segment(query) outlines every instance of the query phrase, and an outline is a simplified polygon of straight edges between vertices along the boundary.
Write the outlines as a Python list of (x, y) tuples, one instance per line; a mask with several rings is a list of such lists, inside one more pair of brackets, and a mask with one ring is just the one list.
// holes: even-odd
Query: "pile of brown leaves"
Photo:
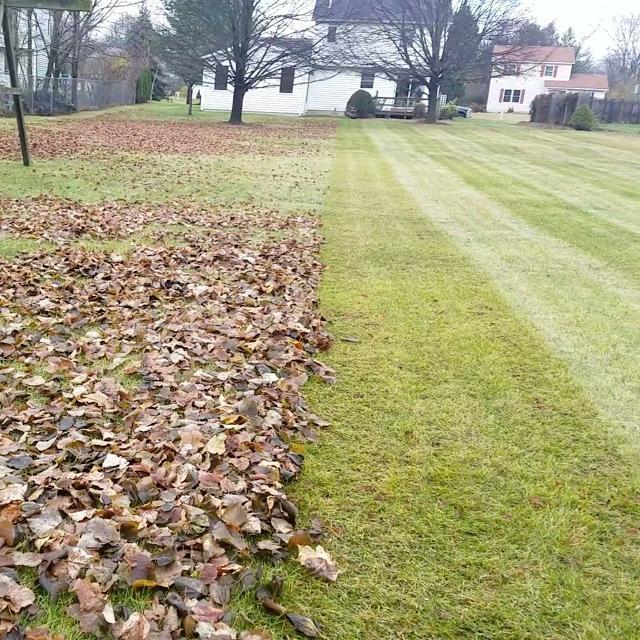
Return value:
[[(315, 302), (321, 266), (316, 257), (320, 242), (315, 220), (211, 211), (159, 206), (140, 207), (119, 205), (75, 207), (69, 202), (39, 199), (1, 205), (3, 229), (57, 241), (55, 249), (0, 262), (0, 486), (0, 633), (7, 634), (34, 605), (34, 593), (21, 583), (17, 568), (36, 567), (40, 586), (53, 598), (71, 590), (78, 600), (68, 609), (87, 633), (109, 633), (120, 640), (173, 639), (184, 637), (257, 640), (270, 637), (265, 631), (236, 633), (227, 607), (232, 591), (258, 587), (257, 596), (268, 610), (286, 617), (301, 633), (314, 638), (320, 633), (312, 619), (288, 611), (276, 601), (281, 585), (276, 580), (265, 586), (247, 565), (253, 555), (281, 559), (293, 550), (309, 572), (333, 582), (338, 570), (318, 542), (319, 526), (308, 532), (297, 528), (295, 508), (282, 487), (301, 470), (303, 445), (324, 422), (308, 410), (300, 390), (311, 372), (330, 382), (332, 375), (315, 357), (330, 344)], [(72, 240), (78, 236), (125, 237), (157, 222), (125, 255), (87, 249)], [(141, 614), (113, 604), (109, 593), (123, 586), (154, 591), (153, 605)], [(167, 226), (177, 219), (198, 227), (172, 240)], [(268, 234), (256, 240), (256, 226)]]
[[(333, 137), (336, 125), (331, 121), (316, 121), (302, 120), (289, 124), (274, 123), (237, 126), (216, 122), (199, 122), (168, 120), (125, 120), (96, 118), (72, 120), (29, 126), (29, 141), (34, 157), (44, 159), (107, 156), (119, 153), (206, 155), (279, 155), (298, 154), (303, 144), (307, 153), (312, 153), (317, 145), (309, 144)], [(15, 130), (3, 127), (0, 131), (0, 158), (13, 158), (19, 155), (19, 147)]]
[[(236, 210), (227, 207), (202, 210), (202, 207), (176, 203), (170, 204), (109, 202), (98, 204), (85, 204), (69, 200), (41, 195), (29, 198), (0, 200), (0, 232), (13, 236), (40, 239), (56, 243), (64, 243), (82, 238), (105, 240), (135, 237), (139, 239), (145, 228), (154, 227), (155, 237), (149, 240), (163, 240), (160, 230), (176, 224), (191, 230), (199, 228), (207, 229), (213, 227), (217, 229), (238, 230), (245, 228), (244, 239), (251, 240), (251, 230), (275, 232), (288, 230), (295, 235), (300, 228), (300, 220), (283, 216), (271, 211), (245, 204)], [(309, 228), (309, 221), (305, 221), (305, 226)]]

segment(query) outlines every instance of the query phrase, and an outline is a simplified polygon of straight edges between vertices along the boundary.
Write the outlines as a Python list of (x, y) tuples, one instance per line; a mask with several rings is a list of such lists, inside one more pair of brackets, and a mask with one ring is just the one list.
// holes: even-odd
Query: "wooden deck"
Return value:
[(420, 101), (416, 98), (410, 97), (375, 97), (375, 117), (402, 118), (412, 118), (415, 105)]

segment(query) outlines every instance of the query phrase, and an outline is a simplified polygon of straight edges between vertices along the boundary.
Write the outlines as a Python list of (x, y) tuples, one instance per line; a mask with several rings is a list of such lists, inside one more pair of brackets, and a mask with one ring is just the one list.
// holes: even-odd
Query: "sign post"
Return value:
[(30, 158), (21, 89), (19, 88), (18, 75), (15, 53), (9, 21), (8, 8), (44, 9), (75, 11), (91, 11), (91, 0), (0, 0), (0, 16), (10, 82), (10, 87), (0, 86), (0, 94), (8, 94), (13, 96), (14, 107), (24, 167), (30, 165)]
[(8, 13), (5, 9), (4, 4), (4, 0), (0, 0), (0, 14), (2, 14), (2, 28), (4, 40), (7, 64), (11, 86), (3, 90), (3, 93), (12, 94), (22, 155), (22, 159), (24, 166), (30, 166), (30, 158), (22, 98), (20, 90), (18, 86), (18, 79), (15, 56), (15, 52), (11, 37), (11, 32)]

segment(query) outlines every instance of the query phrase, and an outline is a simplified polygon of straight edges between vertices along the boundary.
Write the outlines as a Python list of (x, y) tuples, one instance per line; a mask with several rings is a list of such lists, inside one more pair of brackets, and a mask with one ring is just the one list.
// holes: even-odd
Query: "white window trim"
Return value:
[[(544, 65), (544, 77), (554, 77), (555, 73), (556, 65)], [(551, 70), (550, 74), (547, 73), (547, 70)]]
[[(502, 103), (511, 104), (519, 104), (522, 96), (522, 89), (504, 89), (504, 91), (502, 99)], [(517, 93), (517, 100), (515, 98)]]

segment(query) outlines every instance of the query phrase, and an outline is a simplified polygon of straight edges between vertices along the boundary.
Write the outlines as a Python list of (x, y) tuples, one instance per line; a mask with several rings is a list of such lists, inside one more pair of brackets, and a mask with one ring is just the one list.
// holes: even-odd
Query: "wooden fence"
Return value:
[(534, 99), (531, 110), (531, 121), (539, 123), (566, 125), (569, 121), (578, 107), (585, 104), (589, 106), (598, 120), (607, 123), (623, 123), (640, 124), (640, 101), (633, 101), (602, 99), (595, 99), (592, 94), (580, 93), (553, 93), (551, 94), (541, 94)]

